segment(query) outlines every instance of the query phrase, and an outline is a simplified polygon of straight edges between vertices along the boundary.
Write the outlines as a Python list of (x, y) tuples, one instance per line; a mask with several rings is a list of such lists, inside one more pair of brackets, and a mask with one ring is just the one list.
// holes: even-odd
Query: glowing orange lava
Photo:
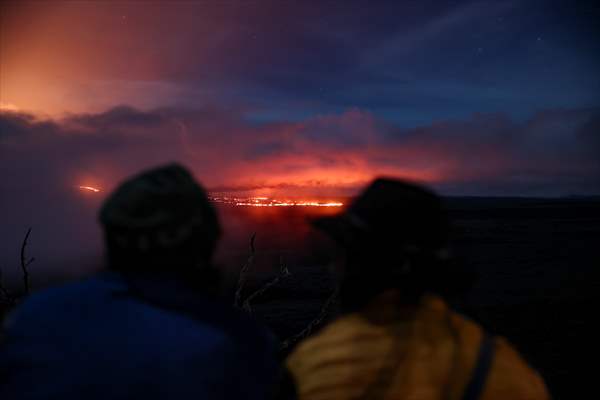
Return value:
[(79, 189), (87, 191), (96, 192), (94, 193), (100, 192), (100, 189), (94, 187), (88, 186), (78, 186)]
[(237, 206), (262, 207), (340, 207), (344, 205), (342, 202), (336, 201), (299, 200), (281, 200), (273, 198), (263, 197), (251, 197), (247, 198), (233, 197), (210, 197), (211, 201), (218, 203), (227, 204)]

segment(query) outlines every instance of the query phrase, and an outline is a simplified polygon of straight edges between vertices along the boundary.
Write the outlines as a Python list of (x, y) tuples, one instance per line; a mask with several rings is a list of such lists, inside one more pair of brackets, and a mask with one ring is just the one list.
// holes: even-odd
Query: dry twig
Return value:
[(28, 239), (32, 228), (30, 227), (27, 232), (22, 243), (20, 255), (21, 264), (21, 268), (23, 273), (24, 295), (28, 295), (30, 291), (30, 282), (29, 275), (27, 267), (36, 259), (32, 257), (28, 261), (25, 253)]
[(244, 302), (242, 307), (246, 312), (252, 313), (251, 302), (252, 300), (266, 292), (270, 288), (278, 284), (280, 280), (285, 278), (291, 275), (289, 270), (283, 262), (283, 257), (280, 257), (280, 271), (278, 276), (277, 276), (257, 290), (249, 296), (247, 298)]
[(330, 296), (323, 305), (318, 316), (307, 325), (303, 330), (296, 334), (284, 340), (281, 344), (280, 349), (285, 350), (286, 349), (298, 341), (305, 338), (311, 334), (314, 328), (321, 324), (324, 319), (329, 315), (331, 307), (334, 305), (337, 300), (338, 296), (338, 290), (336, 289)]
[[(242, 302), (242, 294), (247, 278), (248, 271), (253, 264), (255, 256), (255, 248), (254, 244), (256, 233), (254, 233), (250, 240), (250, 254), (246, 263), (240, 271), (236, 293), (235, 292), (234, 306), (252, 314), (252, 301), (263, 294), (272, 287), (278, 284), (283, 279), (291, 275), (291, 273), (285, 265), (283, 261), (283, 257), (280, 257), (280, 270), (277, 276), (255, 291)], [(330, 314), (332, 306), (335, 304), (338, 298), (338, 291), (336, 288), (323, 305), (317, 317), (310, 322), (302, 331), (284, 340), (281, 345), (281, 350), (285, 350), (298, 341), (310, 335), (315, 328)]]
[(234, 302), (234, 306), (238, 308), (241, 306), (242, 302), (241, 298), (243, 289), (247, 280), (247, 273), (250, 268), (253, 264), (255, 256), (255, 243), (256, 232), (251, 236), (250, 243), (250, 254), (246, 263), (240, 271), (238, 280), (237, 289), (235, 295)]
[(16, 305), (21, 298), (27, 296), (30, 292), (30, 277), (27, 267), (36, 259), (32, 258), (28, 259), (26, 255), (26, 250), (27, 244), (32, 228), (30, 227), (27, 231), (21, 246), (20, 257), (20, 265), (22, 270), (23, 278), (24, 290), (21, 295), (16, 295), (12, 293), (4, 286), (2, 271), (0, 268), (0, 302), (10, 307)]

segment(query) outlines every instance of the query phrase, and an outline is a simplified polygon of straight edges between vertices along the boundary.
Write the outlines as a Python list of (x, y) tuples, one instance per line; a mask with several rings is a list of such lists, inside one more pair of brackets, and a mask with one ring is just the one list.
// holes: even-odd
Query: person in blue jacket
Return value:
[(100, 221), (104, 231), (107, 262), (107, 270), (84, 281), (50, 289), (32, 295), (6, 318), (0, 351), (0, 399), (131, 399), (178, 398), (213, 399), (271, 399), (283, 374), (279, 364), (276, 345), (270, 334), (244, 315), (238, 313), (219, 299), (219, 275), (210, 262), (220, 233), (217, 216), (205, 192), (185, 169), (177, 165), (169, 165), (145, 172), (123, 183), (105, 202), (100, 212)]

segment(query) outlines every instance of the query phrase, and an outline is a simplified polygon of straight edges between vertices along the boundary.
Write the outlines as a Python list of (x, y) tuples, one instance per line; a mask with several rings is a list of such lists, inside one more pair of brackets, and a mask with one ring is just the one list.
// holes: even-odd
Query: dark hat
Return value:
[(146, 171), (122, 183), (105, 202), (100, 210), (99, 219), (106, 232), (119, 247), (145, 251), (151, 248), (172, 248), (185, 241), (199, 230), (204, 231), (206, 235), (216, 237), (221, 233), (216, 214), (204, 190), (186, 169), (175, 163)]
[(350, 205), (345, 211), (338, 215), (314, 219), (312, 223), (316, 228), (323, 231), (344, 246), (376, 246), (382, 249), (401, 250), (400, 246), (408, 248), (439, 250), (446, 244), (448, 232), (448, 221), (440, 198), (432, 192), (418, 185), (395, 179), (378, 178), (369, 185)]

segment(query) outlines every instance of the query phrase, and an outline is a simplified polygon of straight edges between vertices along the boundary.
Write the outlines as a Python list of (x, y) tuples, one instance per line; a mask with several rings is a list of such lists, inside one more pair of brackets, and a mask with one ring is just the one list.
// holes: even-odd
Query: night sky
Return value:
[[(488, 1), (298, 2), (287, 1), (203, 2), (8, 2), (0, 4), (0, 212), (2, 216), (0, 263), (13, 262), (22, 233), (31, 225), (37, 226), (38, 237), (53, 236), (68, 242), (73, 235), (85, 237), (89, 220), (102, 197), (123, 178), (146, 167), (173, 160), (186, 164), (209, 190), (277, 195), (349, 195), (375, 175), (393, 175), (421, 181), (449, 195), (552, 196), (600, 194), (600, 42), (598, 33), (599, 7), (595, 2)], [(82, 193), (78, 185), (99, 187), (100, 193)], [(57, 241), (54, 252), (73, 251)]]

